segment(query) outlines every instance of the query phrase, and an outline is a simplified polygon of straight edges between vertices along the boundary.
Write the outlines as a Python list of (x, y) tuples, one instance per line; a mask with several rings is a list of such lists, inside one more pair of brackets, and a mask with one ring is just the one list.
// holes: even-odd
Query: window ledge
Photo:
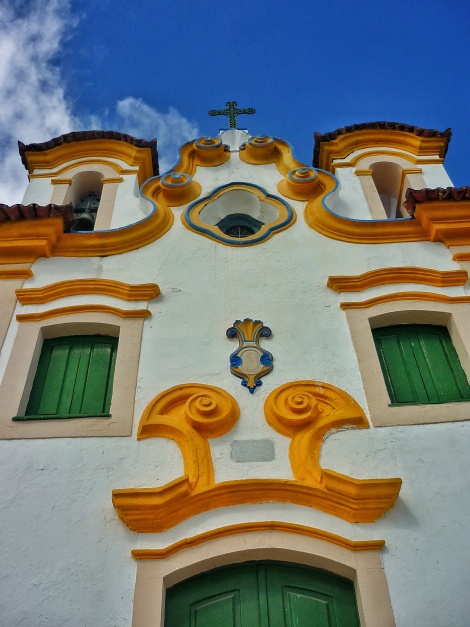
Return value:
[(93, 413), (89, 414), (83, 414), (61, 415), (37, 415), (15, 416), (11, 419), (14, 421), (45, 420), (62, 420), (66, 419), (87, 418), (107, 418), (112, 417), (110, 413)]
[(414, 406), (439, 405), (453, 403), (469, 403), (470, 399), (463, 399), (454, 401), (452, 400), (435, 401), (421, 402), (399, 403), (391, 403), (387, 406), (392, 407), (407, 407)]

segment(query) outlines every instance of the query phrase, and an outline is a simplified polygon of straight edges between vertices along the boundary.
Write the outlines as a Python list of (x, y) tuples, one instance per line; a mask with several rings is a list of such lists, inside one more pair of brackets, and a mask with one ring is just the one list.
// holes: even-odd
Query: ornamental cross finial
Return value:
[(237, 109), (237, 102), (231, 101), (233, 102), (226, 102), (227, 109), (221, 110), (211, 110), (208, 112), (210, 116), (223, 115), (228, 116), (229, 122), (229, 128), (237, 128), (236, 121), (237, 115), (244, 114), (253, 114), (256, 112), (254, 108)]

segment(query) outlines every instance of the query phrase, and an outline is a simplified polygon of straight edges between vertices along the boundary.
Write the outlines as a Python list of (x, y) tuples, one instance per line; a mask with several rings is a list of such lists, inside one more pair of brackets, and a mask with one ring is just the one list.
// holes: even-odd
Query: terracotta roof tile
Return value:
[(402, 123), (394, 122), (378, 121), (376, 122), (371, 122), (355, 124), (343, 127), (327, 133), (323, 134), (316, 132), (314, 134), (313, 166), (318, 168), (320, 152), (320, 144), (324, 142), (328, 142), (336, 139), (340, 135), (366, 129), (397, 130), (412, 133), (418, 136), (427, 137), (443, 137), (447, 139), (446, 152), (452, 133), (451, 129), (449, 128), (442, 132), (434, 129), (426, 129), (419, 127)]
[(153, 170), (155, 176), (159, 174), (159, 170), (157, 146), (157, 139), (153, 139), (149, 141), (142, 139), (138, 139), (132, 136), (126, 134), (113, 131), (92, 130), (88, 131), (83, 131), (71, 132), (57, 137), (42, 143), (33, 143), (26, 145), (18, 141), (19, 151), (23, 165), (27, 168), (26, 152), (39, 152), (48, 150), (66, 143), (99, 139), (110, 139), (125, 142), (139, 148), (148, 148), (151, 150)]
[(64, 230), (67, 230), (71, 225), (74, 219), (73, 204), (61, 205), (50, 204), (43, 207), (34, 203), (27, 205), (18, 204), (10, 205), (0, 204), (0, 224), (10, 221), (14, 221), (36, 219), (44, 219), (52, 217), (63, 217), (64, 221)]
[(410, 215), (413, 215), (416, 207), (416, 204), (428, 201), (470, 201), (470, 187), (464, 186), (460, 188), (451, 187), (430, 189), (426, 188), (421, 190), (415, 190), (410, 188), (406, 191), (405, 200), (402, 204)]

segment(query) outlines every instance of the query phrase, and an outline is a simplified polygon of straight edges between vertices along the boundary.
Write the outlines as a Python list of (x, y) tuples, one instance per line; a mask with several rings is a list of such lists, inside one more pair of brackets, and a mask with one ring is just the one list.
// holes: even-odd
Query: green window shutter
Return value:
[(48, 339), (44, 341), (25, 416), (14, 417), (17, 420), (76, 417), (87, 416), (109, 416), (118, 338), (95, 335), (89, 336), (74, 336)]
[(430, 325), (397, 325), (373, 330), (374, 340), (385, 381), (392, 404), (435, 403), (470, 400), (470, 387), (446, 327)]
[(322, 571), (302, 566), (273, 562), (243, 564), (214, 570), (181, 583), (167, 590), (165, 627), (311, 627), (359, 627), (359, 623), (354, 588), (352, 582)]

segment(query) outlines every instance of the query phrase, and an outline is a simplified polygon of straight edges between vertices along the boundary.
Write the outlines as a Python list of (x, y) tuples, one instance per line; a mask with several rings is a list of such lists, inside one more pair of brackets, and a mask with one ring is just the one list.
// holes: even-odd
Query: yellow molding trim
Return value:
[[(445, 150), (447, 143), (447, 137), (428, 137), (418, 136), (406, 131), (377, 129), (364, 129), (340, 135), (336, 139), (326, 142), (321, 142), (320, 147), (319, 168), (327, 170), (335, 167), (334, 160), (347, 158), (351, 153), (369, 148), (373, 149), (379, 146), (406, 151), (417, 157), (438, 155), (440, 159), (444, 157)], [(372, 153), (361, 153), (359, 159)], [(384, 151), (377, 151), (377, 154), (388, 154)], [(388, 153), (394, 153), (388, 149)], [(349, 165), (353, 165), (352, 159)]]
[(64, 297), (88, 294), (101, 294), (129, 301), (148, 301), (157, 298), (160, 293), (160, 289), (158, 285), (152, 283), (133, 285), (113, 280), (98, 278), (92, 278), (88, 279), (79, 279), (59, 282), (39, 288), (23, 289), (16, 290), (16, 294), (19, 302), (24, 305), (31, 304), (42, 304)]
[(339, 276), (330, 276), (327, 282), (327, 286), (331, 289), (337, 292), (359, 292), (377, 286), (396, 283), (409, 283), (429, 285), (436, 287), (461, 286), (467, 282), (468, 278), (468, 272), (464, 270), (440, 271), (431, 269), (408, 266), (410, 267), (398, 267), (384, 268), (370, 271), (359, 275)]
[[(60, 217), (52, 217), (46, 219), (9, 221), (0, 225), (0, 264), (6, 264), (33, 263), (39, 257), (50, 257), (53, 253), (55, 246), (63, 232), (63, 219)], [(34, 222), (34, 228), (31, 227)]]
[(40, 257), (60, 256), (71, 257), (105, 256), (123, 253), (137, 249), (158, 239), (170, 229), (174, 220), (173, 212), (169, 208), (162, 193), (160, 182), (152, 178), (155, 182), (147, 198), (155, 206), (154, 210), (148, 217), (126, 227), (110, 230), (85, 233), (63, 233), (63, 219), (59, 217), (53, 218), (7, 222), (0, 225), (0, 263), (31, 263)]
[(28, 268), (4, 268), (0, 270), (0, 280), (18, 279), (22, 279), (27, 280), (33, 276), (33, 272)]
[(319, 172), (324, 190), (322, 195), (307, 202), (304, 212), (305, 220), (309, 226), (326, 237), (346, 242), (370, 244), (396, 242), (419, 241), (425, 241), (430, 239), (418, 220), (356, 220), (348, 219), (334, 213), (327, 208), (327, 196), (336, 189), (336, 180), (323, 173)]
[(346, 425), (367, 428), (368, 422), (359, 405), (345, 392), (328, 384), (312, 381), (299, 381), (283, 385), (272, 392), (264, 404), (267, 422), (276, 430), (292, 439), (289, 455), (295, 479), (250, 479), (214, 483), (211, 451), (206, 438), (218, 436), (226, 432), (235, 424), (239, 411), (235, 400), (223, 390), (197, 384), (182, 385), (163, 392), (147, 407), (139, 426), (138, 437), (166, 437), (177, 442), (183, 457), (185, 474), (162, 487), (112, 490), (113, 504), (120, 518), (131, 530), (146, 533), (153, 533), (166, 530), (195, 515), (217, 508), (250, 503), (281, 502), (313, 507), (351, 522), (373, 522), (393, 506), (401, 486), (401, 479), (355, 479), (320, 467), (319, 461), (324, 435), (329, 431)]
[(466, 252), (461, 252), (453, 254), (452, 259), (457, 262), (466, 262), (470, 261), (470, 251)]
[(124, 168), (113, 161), (107, 161), (103, 159), (85, 159), (78, 162), (69, 164), (58, 170), (47, 172), (29, 173), (29, 179), (42, 178), (50, 178), (59, 177), (68, 171), (77, 167), (77, 166), (92, 165), (103, 165), (108, 166), (116, 171), (117, 174), (122, 175), (137, 174), (138, 172), (137, 168), (131, 169)]
[(236, 524), (230, 525), (205, 532), (189, 538), (185, 538), (163, 549), (135, 549), (130, 552), (135, 560), (146, 560), (165, 559), (178, 552), (217, 539), (239, 534), (276, 531), (295, 534), (326, 541), (354, 552), (371, 551), (380, 551), (385, 544), (384, 540), (353, 541), (338, 535), (318, 529), (292, 523), (276, 521), (261, 521)]
[(373, 170), (371, 169), (357, 169), (356, 168), (355, 173), (357, 176), (372, 176), (373, 174)]
[(157, 208), (150, 216), (138, 222), (123, 228), (106, 231), (99, 231), (87, 233), (62, 233), (53, 251), (54, 256), (76, 257), (103, 256), (118, 254), (135, 250), (156, 240), (166, 233), (172, 226), (174, 219), (173, 213), (159, 195)]
[(387, 491), (381, 480), (371, 480), (364, 482), (350, 478), (346, 487), (343, 483), (343, 476), (329, 470), (329, 490), (294, 480), (276, 479), (250, 479), (217, 483), (198, 490), (192, 490), (188, 476), (184, 476), (160, 488), (145, 488), (113, 490), (112, 497), (114, 506), (120, 519), (131, 530), (143, 533), (157, 533), (168, 529), (195, 515), (218, 508), (246, 504), (256, 504), (273, 502), (293, 504), (312, 507), (351, 522), (357, 523), (374, 522), (393, 506), (401, 486), (401, 479), (387, 479)]
[(439, 302), (450, 304), (461, 304), (470, 303), (470, 296), (457, 296), (453, 297), (429, 292), (419, 292), (412, 291), (408, 292), (400, 292), (379, 296), (360, 302), (343, 302), (339, 304), (342, 310), (355, 309), (362, 309), (385, 303), (397, 301), (412, 300)]
[(122, 182), (123, 182), (124, 179), (121, 177), (117, 177), (113, 178), (102, 178), (101, 181), (102, 185), (114, 183), (118, 184)]
[(444, 158), (415, 158), (405, 153), (395, 151), (383, 150), (379, 151), (369, 151), (359, 154), (347, 161), (343, 161), (333, 162), (331, 166), (331, 171), (334, 173), (336, 169), (356, 166), (362, 159), (374, 156), (389, 156), (398, 157), (408, 161), (416, 165), (439, 165), (444, 162)]
[(51, 184), (54, 185), (71, 185), (72, 183), (72, 179), (70, 178), (55, 178), (51, 179)]
[(71, 161), (75, 162), (92, 157), (112, 158), (122, 160), (129, 166), (138, 167), (144, 181), (154, 175), (150, 148), (140, 148), (119, 140), (107, 139), (94, 139), (90, 140), (65, 143), (45, 151), (38, 152), (26, 151), (25, 156), (30, 173), (37, 169), (53, 169)]
[(99, 313), (112, 314), (124, 318), (146, 318), (152, 314), (148, 309), (125, 310), (118, 308), (104, 305), (84, 304), (58, 308), (42, 312), (23, 314), (17, 314), (16, 319), (20, 322), (33, 322), (42, 321), (49, 318), (80, 313)]
[(402, 174), (406, 175), (411, 174), (422, 174), (422, 168), (406, 168), (402, 170)]

